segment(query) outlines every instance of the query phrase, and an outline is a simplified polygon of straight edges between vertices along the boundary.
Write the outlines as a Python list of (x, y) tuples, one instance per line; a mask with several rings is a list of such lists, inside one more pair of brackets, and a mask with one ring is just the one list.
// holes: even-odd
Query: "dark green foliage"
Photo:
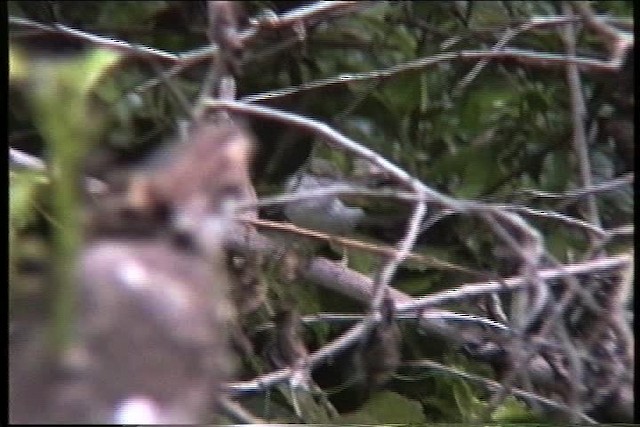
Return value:
[[(581, 218), (583, 213), (574, 199), (540, 199), (522, 192), (525, 188), (560, 194), (580, 187), (572, 138), (573, 127), (565, 69), (497, 60), (489, 62), (466, 87), (458, 87), (478, 61), (458, 59), (382, 78), (326, 86), (270, 100), (263, 103), (321, 120), (392, 161), (433, 188), (458, 198), (517, 203)], [(20, 258), (34, 243), (57, 248), (63, 258), (73, 256), (79, 241), (80, 195), (59, 188), (74, 188), (81, 173), (114, 180), (149, 155), (179, 138), (179, 121), (186, 120), (207, 71), (208, 63), (196, 64), (164, 83), (137, 93), (135, 89), (171, 66), (161, 61), (123, 56), (117, 63), (104, 50), (89, 48), (81, 53), (87, 62), (71, 70), (55, 69), (57, 44), (47, 44), (47, 32), (35, 36), (21, 33), (20, 26), (10, 26), (10, 54), (24, 53), (27, 59), (12, 56), (12, 67), (47, 57), (46, 64), (12, 70), (9, 115), (9, 145), (39, 154), (68, 172), (56, 180), (45, 173), (13, 172), (10, 179), (9, 233), (12, 298), (30, 285), (20, 268)], [(247, 47), (237, 84), (240, 98), (326, 79), (385, 69), (419, 58), (465, 50), (490, 50), (509, 28), (537, 16), (561, 14), (559, 3), (547, 1), (493, 2), (420, 2), (377, 2), (357, 12), (306, 28), (306, 39), (292, 42), (291, 31), (268, 31)], [(9, 2), (9, 15), (45, 23), (57, 21), (84, 31), (176, 53), (184, 52), (207, 45), (205, 2), (52, 2)], [(374, 423), (474, 422), (487, 421), (487, 392), (462, 380), (424, 370), (403, 371), (359, 409), (336, 420), (340, 423)], [(618, 72), (581, 74), (587, 106), (586, 129), (599, 129), (598, 137), (588, 139), (594, 184), (633, 171), (633, 67), (630, 61)], [(284, 178), (304, 164), (311, 152), (323, 154), (347, 174), (351, 169), (350, 157), (321, 145), (314, 137), (288, 127), (256, 120), (252, 122), (259, 144), (254, 173), (259, 196), (281, 191)], [(415, 251), (472, 268), (499, 273), (510, 271), (509, 261), (494, 256), (495, 236), (468, 218), (450, 218), (423, 232)], [(302, 315), (323, 312), (362, 312), (363, 305), (307, 283), (289, 284), (265, 271), (272, 301), (294, 303)], [(471, 279), (449, 271), (411, 265), (401, 267), (394, 286), (412, 296), (457, 286)], [(403, 359), (430, 358), (491, 375), (487, 368), (461, 359), (449, 345), (418, 334), (408, 322), (403, 325)], [(547, 250), (562, 262), (574, 260), (589, 244), (587, 233), (538, 217), (530, 222), (543, 234)], [(633, 211), (632, 184), (597, 197), (604, 228), (631, 224)], [(554, 26), (520, 34), (507, 45), (511, 47), (543, 53), (564, 53), (563, 43)], [(309, 348), (319, 348), (343, 330), (342, 326), (318, 323), (304, 329)], [(536, 421), (517, 400), (508, 400), (490, 416), (497, 422)], [(597, 34), (584, 30), (578, 37), (578, 55), (605, 58), (606, 51)], [(591, 4), (599, 13), (630, 20), (633, 2), (609, 1)], [(349, 266), (370, 276), (380, 264), (379, 256), (357, 251)], [(371, 200), (361, 203), (370, 214), (407, 212), (391, 202)], [(282, 12), (301, 2), (254, 2), (246, 2), (251, 14), (269, 8)], [(49, 67), (59, 73), (43, 98), (30, 98), (32, 88), (44, 79)], [(281, 419), (297, 421), (288, 402), (273, 401), (271, 411)], [(366, 236), (372, 244), (391, 245), (398, 230)], [(83, 82), (81, 69), (104, 78)], [(258, 417), (260, 399), (246, 399)], [(68, 275), (62, 258), (58, 278)], [(351, 371), (349, 360), (335, 370)], [(55, 312), (60, 316), (67, 306), (63, 301)]]

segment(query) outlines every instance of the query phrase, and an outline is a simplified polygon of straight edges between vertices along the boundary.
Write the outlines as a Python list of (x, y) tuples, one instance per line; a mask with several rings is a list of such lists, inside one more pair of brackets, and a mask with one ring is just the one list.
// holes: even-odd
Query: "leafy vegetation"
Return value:
[[(594, 243), (594, 234), (561, 218), (578, 218), (606, 232), (632, 224), (633, 204), (632, 179), (605, 191), (593, 190), (595, 209), (581, 198), (566, 195), (584, 188), (584, 161), (589, 163), (591, 185), (603, 185), (633, 174), (633, 54), (627, 52), (618, 71), (599, 65), (581, 67), (579, 90), (585, 97), (586, 160), (577, 155), (571, 85), (567, 83), (567, 64), (550, 61), (547, 53), (565, 54), (564, 23), (521, 28), (536, 18), (564, 16), (563, 4), (549, 1), (489, 2), (370, 2), (340, 16), (303, 24), (304, 33), (285, 29), (265, 30), (244, 47), (236, 80), (238, 98), (315, 118), (383, 156), (432, 188), (456, 198), (519, 206), (564, 216), (522, 215), (543, 237), (546, 251), (562, 264), (582, 261), (601, 250), (611, 254), (632, 253), (631, 240), (612, 233)], [(9, 212), (11, 319), (32, 315), (28, 306), (35, 300), (54, 329), (53, 345), (64, 343), (74, 314), (73, 263), (82, 241), (80, 185), (86, 177), (115, 182), (131, 167), (144, 168), (170, 153), (183, 123), (188, 120), (211, 64), (203, 60), (170, 77), (164, 75), (177, 61), (90, 41), (55, 30), (36, 30), (24, 22), (10, 21), (9, 147), (43, 158), (48, 170), (11, 168)], [(339, 423), (534, 422), (547, 419), (512, 396), (492, 408), (488, 389), (463, 379), (421, 368), (401, 366), (391, 381), (361, 400), (362, 387), (353, 385), (353, 349), (314, 371), (314, 378), (339, 412)], [(208, 45), (205, 2), (53, 2), (9, 2), (9, 16), (46, 24), (57, 22), (97, 35), (173, 53), (182, 53)], [(259, 197), (281, 193), (285, 179), (315, 155), (328, 159), (346, 176), (356, 176), (353, 157), (289, 126), (261, 119), (247, 119), (259, 142), (252, 173)], [(421, 235), (412, 251), (502, 278), (516, 273), (513, 257), (506, 256), (491, 228), (469, 215), (446, 215)], [(348, 314), (362, 313), (365, 305), (304, 281), (288, 282), (278, 271), (279, 265), (268, 265), (263, 272), (271, 304), (290, 303), (303, 315), (327, 312)], [(487, 364), (461, 356), (459, 348), (448, 341), (417, 332), (414, 320), (399, 320), (402, 332), (402, 360), (428, 359), (493, 378)], [(417, 264), (400, 266), (392, 286), (417, 297), (479, 280), (466, 273)], [(354, 197), (370, 218), (387, 218), (356, 235), (374, 246), (392, 246), (404, 235), (407, 204)], [(259, 418), (269, 403), (278, 420), (299, 420), (284, 388), (240, 401)], [(602, 35), (579, 23), (576, 55), (606, 63), (610, 53)], [(306, 325), (303, 335), (310, 350), (320, 348), (344, 331), (348, 323), (317, 322)], [(609, 25), (632, 26), (633, 1), (590, 2), (597, 15), (610, 17)], [(489, 51), (512, 31), (506, 47), (534, 52), (538, 57), (469, 58), (460, 52)], [(281, 15), (304, 4), (300, 2), (246, 2), (244, 24), (269, 8)], [(379, 255), (358, 251), (350, 255), (349, 267), (372, 277), (381, 262)], [(267, 340), (257, 327), (269, 318), (265, 309), (246, 321), (258, 353)], [(327, 408), (312, 398), (305, 422), (327, 422)], [(243, 379), (260, 374), (246, 359), (240, 368)], [(417, 60), (453, 54), (425, 66), (409, 66)], [(321, 248), (323, 255), (340, 258), (336, 246)], [(445, 307), (475, 313), (472, 304)], [(262, 216), (278, 218), (278, 210), (263, 209)], [(265, 369), (264, 357), (258, 355), (258, 365)]]

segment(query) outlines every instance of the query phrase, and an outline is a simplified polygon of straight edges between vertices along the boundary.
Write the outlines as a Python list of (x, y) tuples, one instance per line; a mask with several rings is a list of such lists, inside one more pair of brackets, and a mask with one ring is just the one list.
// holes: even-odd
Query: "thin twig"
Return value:
[[(549, 17), (543, 16), (535, 17), (515, 28), (508, 28), (500, 40), (492, 47), (491, 51), (498, 51), (504, 48), (506, 44), (517, 36), (523, 33), (539, 27), (547, 27), (565, 24), (575, 22), (581, 20), (573, 16), (553, 16)], [(489, 58), (484, 58), (476, 64), (472, 70), (462, 79), (454, 89), (453, 93), (457, 94), (470, 84), (471, 82), (489, 62)], [(628, 37), (621, 35), (614, 29), (613, 29), (604, 22), (600, 20), (604, 17), (596, 17), (591, 11), (591, 15), (583, 12), (581, 18), (586, 20), (587, 23), (596, 22), (597, 24), (592, 26), (598, 28), (601, 32), (604, 31), (609, 35), (613, 31), (616, 39), (621, 38), (627, 39)], [(579, 2), (572, 3), (580, 3), (579, 8), (587, 8), (589, 7)], [(606, 29), (601, 31), (599, 26), (603, 27)]]
[(374, 164), (403, 184), (417, 193), (419, 200), (431, 201), (448, 206), (455, 206), (459, 209), (463, 209), (463, 203), (440, 193), (423, 184), (402, 169), (368, 148), (343, 135), (324, 123), (292, 113), (287, 112), (264, 106), (247, 104), (243, 102), (213, 99), (203, 101), (203, 107), (215, 110), (227, 110), (232, 112), (253, 115), (273, 120), (280, 121), (307, 131), (321, 137), (331, 145), (351, 153)]
[(104, 37), (78, 30), (59, 23), (46, 24), (38, 23), (26, 18), (9, 16), (9, 24), (55, 33), (64, 34), (82, 40), (86, 41), (94, 45), (133, 55), (168, 61), (172, 63), (179, 63), (183, 60), (180, 55), (171, 53), (139, 44), (132, 43), (110, 37)]
[(365, 196), (385, 198), (390, 198), (407, 201), (415, 201), (419, 199), (414, 193), (401, 191), (390, 189), (371, 189), (363, 187), (358, 187), (346, 184), (339, 184), (326, 187), (310, 189), (303, 192), (290, 193), (267, 197), (262, 197), (257, 201), (250, 201), (239, 204), (234, 208), (238, 212), (263, 207), (284, 204), (329, 196), (337, 196), (341, 195), (348, 196)]
[(631, 172), (614, 179), (595, 184), (590, 187), (584, 187), (574, 190), (567, 191), (562, 193), (551, 193), (542, 191), (535, 189), (525, 189), (518, 191), (521, 193), (530, 195), (537, 198), (558, 199), (573, 199), (588, 196), (586, 195), (615, 190), (619, 187), (634, 183), (634, 173)]
[[(274, 30), (296, 25), (301, 22), (308, 24), (333, 16), (352, 11), (356, 7), (361, 7), (364, 2), (346, 1), (322, 1), (295, 9), (273, 19), (263, 20), (254, 20), (257, 24), (243, 31), (238, 34), (238, 42), (243, 45), (247, 45), (257, 38), (265, 29)], [(134, 89), (135, 93), (142, 93), (154, 87), (166, 79), (174, 77), (189, 67), (209, 59), (218, 54), (219, 50), (217, 45), (209, 45), (180, 55), (180, 61), (159, 78), (150, 80)]]
[[(398, 249), (389, 246), (381, 245), (376, 245), (340, 236), (325, 233), (296, 226), (290, 223), (285, 223), (260, 219), (248, 218), (239, 218), (240, 222), (245, 222), (253, 225), (259, 228), (264, 228), (282, 231), (292, 233), (311, 238), (325, 241), (346, 247), (360, 250), (386, 257), (400, 256)], [(403, 257), (404, 261), (418, 262), (422, 265), (440, 268), (448, 270), (461, 272), (477, 277), (488, 278), (488, 274), (447, 262), (431, 256), (410, 253)]]
[[(510, 329), (502, 323), (480, 316), (465, 313), (461, 313), (444, 310), (440, 310), (429, 313), (429, 318), (434, 319), (440, 319), (452, 322), (461, 322), (476, 323), (488, 328), (504, 333), (510, 333)], [(303, 316), (301, 320), (304, 324), (325, 323), (352, 323), (363, 320), (367, 316), (362, 314), (328, 313), (317, 313), (319, 314)], [(420, 316), (415, 313), (408, 312), (394, 316), (398, 320), (415, 320)], [(267, 322), (255, 328), (255, 332), (260, 332), (275, 328), (276, 324), (273, 322)]]
[[(634, 38), (633, 34), (629, 34), (618, 30), (607, 24), (606, 19), (595, 15), (588, 2), (582, 1), (572, 1), (571, 5), (584, 21), (586, 26), (601, 35), (605, 42), (609, 50), (612, 61), (618, 61), (622, 62), (626, 53), (634, 44)], [(567, 13), (568, 17), (573, 14)]]
[[(496, 390), (504, 390), (504, 386), (500, 383), (496, 381), (476, 375), (472, 374), (432, 361), (423, 359), (424, 360), (411, 361), (403, 362), (403, 366), (420, 367), (426, 367), (457, 376), (480, 383), (489, 389)], [(534, 393), (529, 392), (516, 388), (512, 388), (509, 390), (512, 394), (524, 399), (537, 401), (547, 406), (567, 412), (573, 413), (571, 409), (564, 405), (557, 402)], [(579, 413), (581, 420), (591, 424), (597, 424), (597, 422), (583, 413)]]
[(226, 397), (221, 397), (219, 402), (223, 410), (236, 422), (245, 424), (262, 425), (267, 424), (267, 421), (257, 417), (251, 413), (239, 403), (232, 400)]
[(246, 96), (240, 100), (250, 103), (262, 102), (314, 90), (324, 89), (330, 87), (374, 80), (382, 81), (395, 77), (400, 74), (408, 72), (419, 72), (436, 65), (445, 62), (460, 60), (467, 60), (471, 61), (479, 59), (514, 60), (526, 65), (544, 67), (563, 67), (570, 63), (586, 70), (601, 72), (617, 72), (620, 68), (623, 61), (603, 61), (595, 59), (579, 57), (570, 57), (561, 54), (543, 53), (517, 49), (505, 49), (498, 51), (485, 51), (465, 50), (457, 52), (448, 52), (424, 58), (420, 58), (390, 67), (386, 69), (350, 74), (344, 74), (334, 77), (314, 81), (291, 87), (263, 93)]
[[(530, 285), (527, 277), (522, 275), (503, 279), (504, 283), (496, 282), (489, 282), (461, 285), (455, 288), (415, 299), (409, 303), (399, 305), (395, 308), (399, 313), (432, 307), (443, 304), (459, 301), (486, 294), (524, 289)], [(539, 270), (540, 279), (549, 281), (563, 277), (617, 269), (626, 267), (633, 261), (633, 257), (627, 254), (623, 254), (574, 264), (565, 265), (561, 268), (543, 269)], [(549, 284), (555, 287), (554, 281)]]
[(523, 213), (527, 215), (538, 217), (542, 217), (557, 220), (565, 223), (569, 225), (578, 227), (598, 236), (600, 238), (605, 237), (609, 234), (606, 230), (591, 224), (585, 221), (570, 217), (566, 215), (557, 212), (533, 209), (523, 206), (504, 205), (503, 208), (508, 211), (515, 211)]
[[(575, 64), (567, 63), (566, 68), (567, 80), (570, 93), (571, 107), (571, 113), (573, 125), (573, 147), (576, 157), (579, 176), (581, 186), (587, 188), (593, 187), (592, 176), (587, 139), (585, 128), (586, 113), (586, 107), (583, 94), (583, 88), (579, 72)], [(566, 24), (562, 33), (562, 38), (566, 48), (568, 57), (575, 57), (576, 53), (576, 37), (574, 27), (572, 23)], [(601, 223), (595, 198), (593, 195), (586, 196), (585, 213), (586, 219), (595, 226), (600, 227)], [(563, 9), (570, 18), (573, 14), (567, 3), (563, 3)], [(597, 240), (591, 238), (592, 244), (597, 244)]]
[(392, 255), (381, 269), (377, 278), (374, 283), (374, 290), (371, 302), (371, 309), (378, 315), (386, 294), (386, 289), (399, 266), (410, 253), (419, 236), (421, 226), (427, 213), (427, 205), (425, 201), (418, 201), (408, 224), (406, 233), (398, 246), (398, 250)]

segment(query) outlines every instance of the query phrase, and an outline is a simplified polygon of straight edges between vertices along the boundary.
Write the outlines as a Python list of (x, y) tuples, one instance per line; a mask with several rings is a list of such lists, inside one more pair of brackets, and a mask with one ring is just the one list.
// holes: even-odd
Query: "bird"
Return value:
[[(330, 234), (342, 236), (350, 234), (365, 215), (363, 209), (358, 207), (348, 207), (335, 195), (327, 195), (289, 202), (284, 206), (284, 214), (294, 225)], [(290, 177), (285, 184), (285, 188), (288, 193), (294, 195), (304, 195), (316, 190), (340, 186), (349, 186), (348, 182), (341, 177), (335, 167), (325, 159), (313, 158), (308, 166), (308, 171), (304, 167)]]

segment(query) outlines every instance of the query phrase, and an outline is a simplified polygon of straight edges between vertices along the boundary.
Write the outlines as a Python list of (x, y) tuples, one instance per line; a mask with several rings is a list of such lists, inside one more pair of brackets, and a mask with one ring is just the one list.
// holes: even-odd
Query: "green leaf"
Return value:
[(570, 178), (572, 174), (572, 169), (570, 166), (569, 157), (567, 152), (563, 150), (561, 151), (557, 150), (550, 153), (545, 157), (540, 175), (540, 185), (541, 189), (552, 192), (565, 191)]
[(381, 391), (373, 395), (362, 408), (352, 413), (342, 416), (337, 422), (341, 424), (372, 424), (389, 423), (393, 424), (424, 423), (426, 420), (421, 406), (418, 402), (408, 399), (397, 393), (389, 391)]
[(13, 231), (17, 231), (25, 227), (30, 224), (34, 217), (35, 211), (34, 207), (36, 198), (38, 197), (38, 193), (42, 186), (48, 183), (48, 178), (41, 173), (30, 171), (17, 171), (11, 173), (10, 177), (9, 198), (9, 221), (10, 227)]
[(497, 408), (491, 415), (491, 419), (496, 422), (505, 423), (532, 423), (545, 421), (534, 414), (523, 402), (519, 401), (512, 396), (505, 399), (504, 403)]
[(120, 60), (120, 53), (95, 48), (80, 56), (56, 61), (33, 58), (29, 71), (35, 71), (28, 76), (30, 101), (34, 112), (34, 123), (44, 140), (51, 155), (50, 164), (53, 180), (51, 196), (55, 219), (60, 225), (54, 236), (55, 241), (57, 294), (53, 301), (55, 314), (53, 341), (58, 350), (63, 349), (70, 342), (70, 326), (73, 321), (75, 301), (74, 274), (74, 263), (81, 240), (80, 213), (80, 196), (78, 187), (81, 177), (81, 164), (88, 149), (95, 141), (102, 127), (102, 116), (91, 110), (91, 98), (92, 90), (108, 69)]
[(22, 51), (10, 45), (9, 52), (9, 63), (10, 81), (17, 82), (24, 81), (28, 75), (28, 66), (27, 61)]
[(455, 401), (460, 413), (463, 417), (463, 422), (477, 422), (481, 420), (485, 412), (486, 404), (476, 397), (477, 393), (466, 381), (460, 380), (452, 381), (453, 390), (453, 394)]
[(398, 119), (404, 117), (418, 107), (421, 103), (423, 91), (421, 89), (421, 80), (419, 74), (408, 74), (394, 79), (386, 83), (376, 95), (385, 106), (389, 113), (393, 114)]
[(460, 116), (460, 127), (464, 135), (466, 135), (471, 138), (480, 132), (497, 117), (510, 108), (510, 104), (514, 100), (515, 94), (515, 90), (506, 86), (504, 82), (500, 82), (501, 86), (486, 84), (480, 89), (472, 90), (468, 92), (460, 102), (461, 107)]
[(456, 155), (446, 161), (443, 165), (438, 165), (441, 170), (445, 165), (449, 165), (449, 169), (450, 173), (458, 173), (461, 177), (459, 186), (455, 190), (456, 197), (466, 198), (470, 198), (483, 193), (495, 180), (501, 173), (496, 161), (496, 153), (491, 146), (484, 145), (467, 146), (457, 152)]
[(409, 277), (403, 278), (394, 282), (394, 287), (395, 287), (410, 295), (417, 296), (423, 295), (431, 289), (433, 284), (441, 274), (437, 274), (412, 275)]

